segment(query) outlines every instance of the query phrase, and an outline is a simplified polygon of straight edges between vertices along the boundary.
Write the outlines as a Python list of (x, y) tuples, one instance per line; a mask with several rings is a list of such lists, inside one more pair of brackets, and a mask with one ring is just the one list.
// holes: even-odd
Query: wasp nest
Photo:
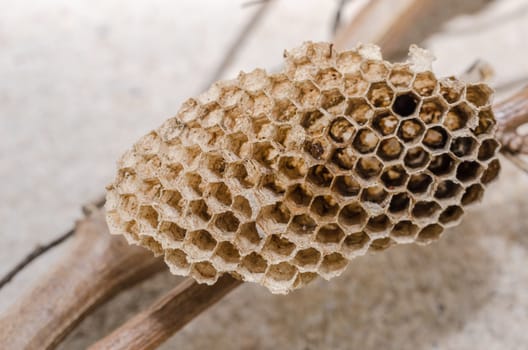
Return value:
[(205, 94), (185, 102), (176, 116), (142, 138), (121, 158), (115, 182), (108, 187), (107, 216), (111, 233), (124, 235), (129, 242), (143, 246), (164, 257), (173, 274), (193, 276), (198, 282), (212, 284), (225, 271), (243, 280), (260, 283), (275, 293), (285, 293), (304, 285), (318, 276), (329, 279), (341, 274), (351, 259), (371, 251), (379, 251), (400, 243), (428, 243), (439, 238), (444, 229), (459, 222), (467, 206), (479, 201), (487, 184), (497, 176), (500, 167), (496, 155), (499, 145), (494, 137), (495, 121), (490, 105), (491, 89), (483, 84), (468, 85), (454, 78), (437, 79), (430, 69), (431, 60), (424, 50), (411, 46), (410, 62), (394, 64), (382, 60), (378, 47), (361, 44), (356, 50), (337, 52), (327, 43), (305, 43), (301, 47), (285, 52), (285, 67), (282, 73), (269, 74), (260, 69), (241, 74), (234, 80), (217, 82)]

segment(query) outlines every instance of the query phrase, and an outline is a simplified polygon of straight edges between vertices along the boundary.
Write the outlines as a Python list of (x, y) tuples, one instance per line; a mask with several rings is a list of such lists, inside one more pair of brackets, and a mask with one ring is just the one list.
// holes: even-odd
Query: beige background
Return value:
[[(0, 276), (37, 244), (46, 242), (70, 228), (75, 219), (80, 217), (80, 206), (98, 195), (114, 174), (116, 158), (135, 140), (173, 114), (184, 99), (201, 91), (242, 26), (258, 7), (241, 7), (242, 1), (138, 1), (109, 1), (51, 0), (38, 2), (0, 0), (0, 175)], [(172, 338), (163, 348), (216, 349), (251, 348), (330, 349), (525, 349), (528, 345), (528, 200), (528, 178), (504, 161), (501, 179), (487, 191), (484, 202), (467, 215), (461, 226), (448, 232), (442, 241), (427, 247), (396, 247), (384, 253), (357, 259), (341, 277), (330, 282), (319, 281), (288, 296), (273, 296), (260, 286), (246, 284)], [(497, 71), (493, 84), (503, 92), (528, 78), (528, 0), (464, 1), (451, 0), (431, 18), (423, 19), (409, 40), (420, 41), (437, 55), (436, 69), (443, 74), (457, 74), (478, 58), (486, 59)], [(276, 0), (224, 75), (228, 77), (257, 66), (273, 69), (280, 65), (282, 50), (306, 40), (330, 39), (330, 24), (338, 1), (320, 0)], [(107, 333), (176, 283), (179, 279), (164, 273), (126, 292), (94, 313), (65, 342), (63, 349), (80, 349)], [(66, 244), (33, 264), (0, 292), (0, 312), (7, 307), (68, 248)], [(349, 15), (361, 1), (357, 1), (346, 11)]]

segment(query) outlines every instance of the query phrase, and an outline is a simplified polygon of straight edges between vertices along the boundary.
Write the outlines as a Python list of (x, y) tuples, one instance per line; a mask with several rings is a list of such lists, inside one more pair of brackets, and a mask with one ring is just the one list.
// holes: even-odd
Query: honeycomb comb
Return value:
[(116, 179), (107, 189), (107, 219), (111, 233), (124, 235), (130, 243), (143, 246), (163, 257), (173, 274), (191, 276), (201, 283), (213, 284), (220, 275), (227, 272), (240, 279), (265, 285), (272, 293), (287, 293), (308, 283), (319, 275), (328, 280), (341, 274), (352, 258), (402, 243), (426, 244), (439, 238), (445, 228), (458, 224), (466, 207), (480, 200), (487, 184), (499, 174), (500, 166), (497, 156), (499, 145), (494, 136), (496, 122), (491, 107), (492, 90), (485, 84), (467, 84), (452, 77), (438, 80), (431, 70), (431, 57), (426, 51), (412, 46), (409, 62), (392, 64), (382, 59), (379, 49), (373, 45), (359, 45), (355, 50), (336, 52), (330, 43), (308, 43), (285, 53), (285, 68), (278, 74), (269, 74), (260, 69), (241, 74), (234, 80), (217, 82), (203, 95), (185, 102), (176, 116), (142, 138), (119, 161)]

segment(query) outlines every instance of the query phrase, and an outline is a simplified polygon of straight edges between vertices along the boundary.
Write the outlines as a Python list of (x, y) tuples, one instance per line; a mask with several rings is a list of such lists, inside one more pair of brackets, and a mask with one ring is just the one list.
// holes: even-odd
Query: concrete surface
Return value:
[[(240, 1), (81, 1), (51, 0), (47, 2), (0, 2), (0, 111), (0, 276), (37, 244), (48, 241), (64, 231), (80, 216), (80, 206), (98, 195), (113, 175), (115, 160), (128, 145), (176, 111), (181, 101), (197, 92), (209, 78), (240, 26), (250, 17), (257, 7), (242, 8)], [(448, 232), (439, 243), (426, 247), (406, 246), (358, 259), (343, 276), (330, 283), (319, 281), (286, 297), (272, 295), (259, 286), (245, 284), (174, 337), (162, 348), (215, 349), (251, 348), (332, 349), (525, 349), (528, 343), (528, 233), (528, 178), (504, 161), (501, 179), (486, 194), (484, 203), (467, 215), (461, 226)], [(435, 34), (420, 31), (418, 38), (437, 55), (436, 69), (443, 74), (457, 74), (479, 57), (491, 62), (496, 71), (495, 86), (510, 88), (528, 77), (528, 48), (525, 34), (528, 30), (528, 2), (524, 0), (446, 2), (452, 13), (436, 24)], [(330, 22), (337, 2), (320, 0), (304, 2), (277, 0), (225, 74), (229, 76), (257, 66), (272, 69), (280, 64), (282, 50), (305, 40), (329, 39)], [(81, 349), (110, 331), (179, 281), (168, 274), (161, 274), (133, 289), (129, 290), (95, 312), (64, 343), (62, 349)], [(68, 248), (65, 244), (33, 264), (0, 292), (0, 312), (7, 307)], [(459, 10), (469, 12), (445, 21)]]

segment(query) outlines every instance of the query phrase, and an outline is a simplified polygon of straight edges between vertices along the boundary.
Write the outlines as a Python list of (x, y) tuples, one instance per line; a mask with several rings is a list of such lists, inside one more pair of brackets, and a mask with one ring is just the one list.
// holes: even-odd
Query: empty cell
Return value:
[(296, 87), (299, 93), (298, 96), (298, 102), (304, 107), (315, 107), (317, 103), (320, 92), (318, 88), (310, 81), (304, 81), (300, 82), (296, 82)]
[(389, 238), (391, 237), (386, 237), (384, 238), (379, 238), (375, 240), (373, 240), (369, 248), (371, 250), (376, 251), (380, 251), (388, 249), (392, 244), (394, 242)]
[(160, 180), (166, 188), (173, 188), (177, 183), (183, 170), (183, 166), (179, 163), (174, 163), (170, 164), (162, 164), (160, 171)]
[(328, 143), (323, 139), (317, 139), (313, 140), (306, 140), (304, 143), (304, 148), (303, 146), (304, 151), (310, 155), (310, 156), (316, 160), (321, 160), (325, 158), (325, 153), (329, 151), (330, 147)]
[(316, 241), (323, 244), (339, 244), (344, 237), (344, 233), (342, 229), (336, 224), (326, 224), (320, 228), (317, 232), (316, 237)]
[(370, 217), (370, 218), (367, 223), (366, 227), (370, 232), (374, 232), (378, 233), (380, 232), (384, 232), (390, 229), (392, 225), (392, 224), (388, 216), (384, 214), (381, 214), (376, 216)]
[(223, 213), (217, 215), (214, 221), (215, 226), (222, 232), (229, 233), (234, 232), (237, 230), (240, 223), (238, 219), (231, 211)]
[(396, 137), (392, 137), (381, 141), (379, 148), (378, 146), (377, 154), (380, 158), (386, 161), (390, 161), (393, 160), (398, 159), (403, 151), (403, 146)]
[(342, 148), (338, 148), (333, 152), (331, 160), (333, 164), (337, 165), (340, 169), (349, 170), (353, 168), (356, 160), (356, 151), (350, 146)]
[(198, 199), (200, 200), (191, 201), (189, 204), (189, 210), (192, 216), (199, 218), (202, 222), (207, 223), (211, 218), (211, 213), (209, 208), (206, 203), (203, 199)]
[(287, 99), (294, 98), (299, 94), (295, 86), (285, 75), (281, 74), (275, 74), (270, 76), (271, 83), (270, 92), (270, 96), (276, 99), (282, 100)]
[(417, 119), (406, 120), (402, 121), (398, 131), (398, 137), (405, 142), (412, 142), (417, 141), (419, 137), (423, 135), (425, 128), (423, 124)]
[(298, 135), (298, 130), (293, 129), (291, 125), (281, 125), (276, 127), (276, 131), (274, 137), (274, 141), (275, 141), (285, 148), (290, 149), (295, 148), (300, 142)]
[(317, 110), (310, 110), (312, 111), (301, 112), (301, 125), (306, 131), (308, 135), (313, 136), (320, 136), (323, 132), (328, 124), (328, 118), (321, 111)]
[(192, 275), (198, 282), (210, 284), (214, 283), (217, 277), (217, 271), (210, 262), (206, 261), (202, 261), (192, 265), (191, 272)]
[(382, 163), (375, 157), (363, 157), (359, 159), (356, 165), (355, 170), (358, 175), (364, 179), (369, 179), (379, 175), (382, 169)]
[(352, 252), (363, 249), (370, 241), (369, 237), (365, 232), (361, 231), (362, 232), (353, 233), (349, 235), (345, 238), (343, 242), (342, 249), (346, 252)]
[(419, 118), (426, 124), (432, 124), (439, 123), (447, 109), (447, 107), (444, 102), (437, 98), (434, 98), (423, 101), (419, 114)]
[(435, 156), (430, 163), (428, 169), (434, 174), (438, 176), (449, 174), (455, 169), (455, 160), (447, 153), (446, 153)]
[(252, 209), (250, 204), (248, 200), (244, 197), (240, 195), (235, 197), (232, 206), (233, 210), (237, 213), (240, 214), (246, 218), (251, 218), (252, 216)]
[(485, 110), (481, 110), (478, 115), (478, 126), (473, 130), (474, 134), (478, 136), (484, 134), (490, 134), (494, 128), (496, 124), (496, 121), (494, 117), (493, 113), (491, 109), (487, 109)]
[(188, 250), (193, 250), (191, 255), (198, 256), (206, 256), (213, 251), (217, 244), (217, 242), (209, 232), (205, 230), (200, 230), (196, 231), (188, 232), (187, 241), (188, 245), (187, 246)]
[(449, 130), (454, 131), (464, 128), (470, 119), (471, 120), (474, 116), (474, 112), (465, 102), (451, 108), (446, 115), (444, 119), (443, 123)]
[(441, 208), (436, 202), (432, 201), (419, 201), (415, 203), (412, 211), (412, 215), (417, 218), (429, 218), (434, 216)]
[(404, 163), (406, 167), (412, 169), (416, 169), (424, 167), (429, 163), (430, 159), (430, 155), (423, 147), (417, 146), (408, 150), (404, 158)]
[(159, 232), (164, 238), (170, 242), (182, 242), (186, 235), (186, 230), (177, 224), (173, 222), (166, 221), (162, 221), (159, 228)]
[(212, 153), (206, 153), (204, 156), (204, 165), (209, 172), (211, 174), (219, 178), (222, 178), (224, 174), (226, 166), (226, 163), (222, 156), (218, 154)]
[(312, 272), (301, 272), (303, 273), (298, 273), (293, 285), (294, 290), (295, 289), (303, 287), (302, 286), (306, 285), (315, 279), (319, 276), (318, 273)]
[(287, 207), (281, 202), (276, 203), (262, 208), (257, 219), (257, 221), (262, 229), (267, 230), (269, 225), (277, 225), (281, 226), (287, 224), (290, 218), (290, 213)]
[(288, 232), (291, 232), (299, 236), (304, 236), (311, 235), (314, 231), (317, 226), (317, 224), (313, 218), (307, 214), (295, 215), (288, 227)]
[(355, 97), (362, 96), (368, 91), (369, 83), (364, 79), (360, 73), (352, 73), (344, 75), (344, 90), (345, 94), (349, 97)]
[(141, 236), (140, 240), (138, 245), (142, 246), (153, 252), (155, 256), (157, 256), (162, 255), (164, 251), (163, 248), (160, 243), (157, 242), (153, 237), (147, 236)]
[(267, 270), (268, 265), (265, 259), (261, 256), (255, 252), (251, 252), (251, 253), (242, 258), (240, 266), (249, 272), (253, 274), (262, 274)]
[(362, 60), (361, 56), (358, 52), (354, 51), (345, 51), (341, 52), (337, 55), (336, 66), (339, 71), (343, 73), (352, 73), (357, 71)]
[(133, 195), (123, 195), (119, 197), (119, 202), (118, 206), (120, 211), (124, 212), (128, 216), (132, 218), (136, 216), (138, 209), (139, 203), (137, 197)]
[(231, 192), (225, 183), (221, 182), (216, 182), (218, 183), (212, 183), (208, 185), (209, 187), (209, 194), (217, 201), (222, 204), (226, 206), (230, 206), (232, 203), (232, 197)]
[(452, 140), (450, 149), (452, 153), (459, 157), (471, 156), (476, 147), (477, 143), (473, 137), (459, 137)]
[[(263, 114), (265, 115), (270, 114), (273, 106), (273, 100), (269, 97), (267, 96), (263, 93), (258, 93), (253, 96), (253, 115), (261, 115)], [(237, 111), (236, 115), (241, 116), (239, 115), (243, 115), (244, 114), (240, 112), (242, 111)], [(235, 110), (236, 112), (236, 108), (233, 108), (229, 110)]]
[(461, 202), (464, 206), (472, 204), (480, 201), (482, 198), (484, 192), (484, 188), (479, 184), (474, 184), (466, 188), (466, 189), (462, 197)]
[(321, 69), (315, 76), (314, 79), (317, 85), (322, 89), (327, 90), (325, 89), (339, 88), (341, 83), (342, 76), (339, 72), (332, 68)]
[(219, 243), (215, 252), (215, 256), (221, 259), (222, 263), (227, 264), (238, 264), (240, 260), (240, 253), (232, 243), (225, 241)]
[(155, 131), (152, 131), (140, 138), (133, 147), (136, 152), (141, 155), (149, 156), (156, 155), (159, 151), (161, 140), (159, 136)]
[(443, 231), (443, 227), (437, 224), (430, 224), (422, 229), (419, 233), (417, 239), (418, 242), (424, 243), (428, 243), (432, 241), (436, 240), (439, 238)]
[(279, 171), (283, 174), (288, 178), (293, 180), (302, 178), (306, 175), (307, 171), (307, 167), (305, 161), (301, 158), (290, 156), (281, 157), (279, 161)]
[(350, 116), (357, 124), (361, 125), (365, 124), (372, 119), (374, 115), (374, 111), (366, 101), (365, 99), (361, 98), (352, 98), (348, 100), (348, 105), (344, 115)]
[(439, 218), (439, 222), (443, 224), (447, 224), (452, 223), (457, 221), (461, 218), (464, 213), (462, 208), (458, 206), (455, 205), (447, 207), (440, 215)]
[(184, 186), (185, 190), (184, 195), (188, 198), (194, 198), (199, 197), (203, 195), (203, 189), (204, 185), (202, 179), (202, 178), (199, 174), (191, 172), (192, 173), (185, 173), (183, 177)]
[(276, 159), (278, 155), (278, 152), (273, 146), (270, 142), (259, 142), (253, 144), (253, 159), (260, 163), (262, 165), (267, 168), (271, 168)]
[(189, 262), (187, 261), (187, 257), (184, 251), (177, 249), (166, 249), (165, 252), (164, 260), (169, 266), (171, 272), (180, 275), (186, 275), (190, 266)]
[(252, 188), (256, 184), (256, 180), (254, 174), (250, 175), (246, 167), (242, 161), (238, 163), (233, 163), (229, 165), (227, 170), (228, 178), (232, 178), (236, 180), (243, 188)]
[(478, 159), (482, 161), (484, 161), (488, 160), (494, 156), (499, 146), (498, 142), (494, 139), (487, 139), (482, 142), (478, 152)]
[(359, 130), (355, 138), (354, 137), (353, 145), (356, 150), (361, 153), (368, 153), (374, 151), (379, 141), (379, 137), (369, 128), (365, 128)]
[(387, 191), (381, 186), (375, 185), (376, 186), (371, 186), (364, 189), (363, 190), (361, 196), (361, 200), (365, 202), (375, 203), (381, 205), (382, 205), (388, 195)]
[(224, 141), (225, 148), (231, 152), (238, 157), (242, 158), (249, 155), (250, 147), (247, 136), (241, 132), (230, 134), (225, 136), (225, 143)]
[(286, 99), (282, 99), (280, 100), (275, 100), (274, 105), (271, 112), (271, 116), (275, 121), (282, 122), (288, 122), (292, 121), (295, 117), (297, 113), (297, 109), (294, 104), (290, 101)]
[(384, 82), (378, 82), (371, 85), (369, 90), (367, 94), (368, 99), (373, 106), (377, 108), (389, 107), (392, 101), (394, 93), (390, 87)]
[(339, 90), (335, 89), (328, 91), (323, 91), (321, 95), (320, 102), (320, 107), (330, 113), (334, 115), (343, 114), (347, 106), (346, 102), (344, 97)]
[(375, 60), (366, 60), (361, 63), (360, 68), (366, 80), (373, 82), (384, 80), (388, 76), (389, 70), (383, 61)]
[(490, 103), (490, 99), (494, 91), (485, 84), (476, 84), (474, 85), (468, 85), (466, 88), (466, 99), (477, 108), (482, 107)]
[(293, 266), (285, 262), (273, 265), (271, 265), (265, 276), (276, 281), (281, 282), (291, 281), (295, 276), (298, 270)]
[(387, 111), (383, 111), (376, 114), (372, 122), (373, 127), (380, 135), (384, 136), (389, 135), (394, 133), (397, 127), (399, 122), (398, 118)]
[(255, 118), (252, 118), (251, 121), (254, 137), (258, 139), (264, 140), (268, 140), (274, 133), (275, 129), (274, 125), (271, 120), (268, 119), (268, 117), (263, 115)]
[(257, 229), (255, 222), (248, 222), (250, 223), (245, 223), (239, 226), (239, 229), (236, 237), (237, 247), (245, 251), (251, 251), (256, 250), (260, 243), (262, 239)]
[(322, 261), (319, 269), (321, 274), (323, 278), (325, 277), (329, 278), (334, 276), (325, 276), (326, 274), (339, 273), (343, 271), (346, 267), (349, 261), (339, 253), (332, 253), (325, 256)]
[(464, 84), (460, 81), (453, 77), (448, 78), (440, 80), (440, 94), (447, 102), (451, 104), (459, 101), (464, 89)]
[(151, 230), (156, 229), (158, 225), (159, 221), (159, 215), (157, 211), (152, 206), (148, 205), (144, 205), (139, 207), (139, 209), (137, 217), (139, 222), (142, 229)]
[(396, 97), (392, 106), (393, 112), (400, 116), (405, 117), (409, 116), (415, 113), (419, 102), (419, 98), (415, 94), (411, 92), (406, 92), (408, 93), (401, 94)]
[(487, 184), (493, 180), (497, 177), (501, 169), (500, 164), (498, 159), (493, 159), (495, 160), (491, 161), (486, 169), (482, 174), (481, 179), (482, 184)]
[(407, 185), (408, 190), (413, 193), (417, 194), (421, 194), (427, 192), (433, 180), (432, 177), (424, 173), (419, 173), (411, 176)]
[(332, 191), (335, 192), (344, 197), (356, 196), (359, 192), (361, 188), (360, 184), (352, 176), (348, 176), (342, 175), (344, 176), (337, 176), (332, 186)]
[(434, 194), (434, 197), (438, 199), (447, 199), (456, 197), (460, 192), (463, 188), (458, 184), (450, 180), (445, 180), (438, 184), (438, 185)]
[(338, 219), (340, 224), (344, 225), (351, 229), (360, 229), (365, 223), (367, 219), (368, 215), (359, 203), (354, 203), (346, 204), (340, 211)]
[(250, 97), (242, 90), (236, 86), (224, 86), (221, 88), (221, 92), (218, 99), (219, 104), (226, 109), (229, 107), (234, 106), (239, 104), (243, 101), (247, 101)]
[(296, 266), (304, 268), (312, 268), (316, 266), (319, 262), (321, 258), (321, 253), (313, 248), (309, 248), (298, 251), (293, 261)]
[(309, 169), (306, 179), (311, 183), (317, 186), (322, 187), (329, 187), (333, 179), (332, 173), (323, 165), (319, 164), (314, 166)]
[(436, 88), (437, 82), (436, 78), (432, 72), (421, 72), (417, 74), (413, 83), (413, 88), (419, 95), (424, 96), (431, 96)]
[(144, 180), (139, 183), (139, 189), (137, 186), (134, 190), (139, 198), (145, 201), (154, 201), (158, 200), (161, 194), (161, 190), (162, 186), (158, 180)]
[(414, 74), (408, 65), (395, 64), (392, 68), (389, 76), (389, 80), (392, 85), (397, 88), (405, 88), (409, 87), (414, 77)]
[(330, 125), (329, 131), (328, 133), (330, 138), (335, 142), (339, 143), (348, 142), (353, 136), (355, 132), (355, 128), (353, 126), (348, 120), (343, 117), (337, 117)]
[(325, 196), (321, 196), (315, 197), (310, 208), (312, 212), (316, 214), (321, 217), (332, 217), (336, 215), (339, 208), (339, 206), (335, 200), (332, 196), (327, 195)]
[(464, 182), (469, 181), (471, 181), (477, 178), (480, 174), (482, 170), (482, 168), (478, 162), (476, 161), (465, 161), (461, 163), (458, 166), (456, 174), (457, 179)]
[(408, 177), (408, 175), (405, 170), (401, 165), (396, 165), (385, 168), (381, 176), (381, 180), (386, 187), (386, 188), (391, 189), (404, 185)]
[(419, 227), (408, 220), (398, 222), (396, 225), (395, 224), (391, 232), (391, 236), (396, 237), (413, 237), (418, 231)]
[(407, 193), (398, 193), (393, 195), (392, 196), (392, 197), (389, 204), (389, 212), (396, 214), (406, 211), (408, 208), (410, 203), (410, 199)]
[(423, 139), (423, 144), (432, 150), (436, 150), (445, 148), (449, 138), (448, 134), (446, 130), (439, 126), (435, 126), (427, 130)]
[(307, 207), (310, 203), (312, 199), (313, 193), (309, 190), (305, 184), (296, 184), (289, 187), (286, 194), (286, 200), (300, 207)]

